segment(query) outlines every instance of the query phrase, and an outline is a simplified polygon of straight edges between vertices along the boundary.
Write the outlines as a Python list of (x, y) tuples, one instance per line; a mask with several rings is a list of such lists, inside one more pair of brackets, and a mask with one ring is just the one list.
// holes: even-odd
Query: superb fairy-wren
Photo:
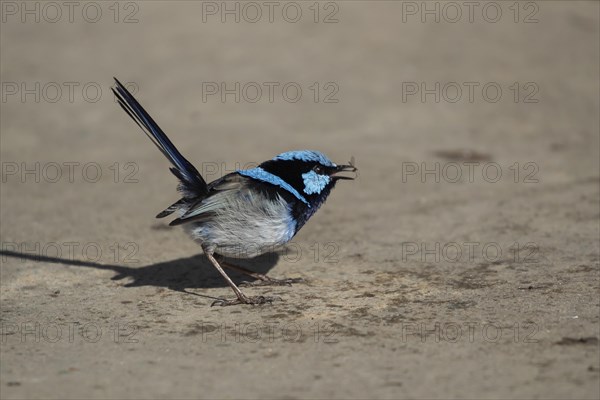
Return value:
[(165, 134), (144, 109), (115, 77), (116, 84), (112, 89), (120, 105), (139, 126), (173, 165), (170, 169), (179, 180), (178, 190), (183, 197), (156, 216), (162, 218), (174, 213), (179, 216), (168, 225), (183, 225), (192, 238), (200, 244), (206, 256), (227, 282), (238, 298), (232, 300), (219, 299), (212, 305), (255, 304), (271, 302), (274, 298), (262, 296), (252, 297), (245, 295), (224, 271), (222, 267), (230, 268), (254, 277), (259, 284), (290, 284), (299, 280), (289, 279), (279, 280), (224, 262), (222, 257), (249, 258), (257, 256), (289, 242), (307, 221), (325, 201), (338, 180), (355, 178), (338, 174), (357, 171), (352, 160), (348, 165), (336, 165), (323, 154), (317, 151), (303, 150), (286, 152), (262, 163), (256, 168), (235, 171), (207, 184), (195, 167), (185, 159)]

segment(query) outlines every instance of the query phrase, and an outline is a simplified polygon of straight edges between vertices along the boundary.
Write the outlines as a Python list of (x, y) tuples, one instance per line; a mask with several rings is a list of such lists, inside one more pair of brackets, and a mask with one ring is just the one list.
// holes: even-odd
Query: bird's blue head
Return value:
[(279, 186), (292, 195), (290, 198), (294, 200), (294, 213), (300, 228), (324, 202), (339, 179), (353, 180), (354, 176), (341, 175), (342, 172), (353, 172), (358, 171), (351, 161), (348, 165), (336, 165), (321, 152), (308, 150), (291, 151), (280, 154), (274, 158), (262, 163), (256, 168), (238, 172), (244, 175)]

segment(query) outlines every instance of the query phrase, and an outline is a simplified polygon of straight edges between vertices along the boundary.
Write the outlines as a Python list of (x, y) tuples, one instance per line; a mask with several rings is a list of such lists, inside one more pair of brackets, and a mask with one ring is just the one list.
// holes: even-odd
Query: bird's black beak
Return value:
[[(354, 165), (354, 159), (352, 159), (349, 163), (348, 165), (340, 165), (336, 166), (334, 172), (330, 175), (333, 179), (338, 180), (353, 180), (358, 177), (358, 170)], [(340, 175), (337, 174), (348, 172), (354, 173), (354, 176)]]

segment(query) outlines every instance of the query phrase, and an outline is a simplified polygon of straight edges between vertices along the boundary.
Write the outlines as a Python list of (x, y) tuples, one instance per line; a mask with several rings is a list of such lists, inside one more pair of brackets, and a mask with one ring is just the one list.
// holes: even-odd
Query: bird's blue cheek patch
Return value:
[(302, 175), (303, 180), (304, 184), (304, 193), (308, 194), (308, 195), (316, 193), (320, 193), (327, 185), (330, 181), (330, 177), (326, 175), (322, 175), (318, 174), (314, 171), (309, 172)]

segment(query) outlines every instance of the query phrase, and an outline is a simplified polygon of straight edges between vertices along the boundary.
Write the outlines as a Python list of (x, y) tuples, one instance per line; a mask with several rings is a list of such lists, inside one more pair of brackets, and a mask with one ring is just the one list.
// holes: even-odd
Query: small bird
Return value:
[(235, 171), (207, 184), (199, 172), (177, 149), (157, 124), (124, 86), (115, 77), (115, 85), (112, 90), (122, 108), (137, 123), (163, 154), (172, 163), (171, 171), (179, 180), (178, 191), (182, 198), (155, 216), (160, 219), (175, 213), (178, 217), (168, 225), (182, 225), (188, 233), (202, 248), (206, 256), (235, 292), (236, 298), (231, 300), (219, 299), (211, 305), (262, 304), (273, 301), (273, 297), (259, 296), (253, 297), (245, 295), (224, 271), (223, 267), (235, 270), (255, 278), (258, 285), (288, 285), (302, 280), (294, 279), (276, 279), (225, 262), (222, 257), (251, 258), (270, 251), (290, 241), (325, 201), (338, 180), (353, 180), (356, 176), (339, 175), (344, 172), (357, 172), (353, 159), (346, 165), (336, 165), (321, 152), (306, 150), (284, 152), (254, 168)]

